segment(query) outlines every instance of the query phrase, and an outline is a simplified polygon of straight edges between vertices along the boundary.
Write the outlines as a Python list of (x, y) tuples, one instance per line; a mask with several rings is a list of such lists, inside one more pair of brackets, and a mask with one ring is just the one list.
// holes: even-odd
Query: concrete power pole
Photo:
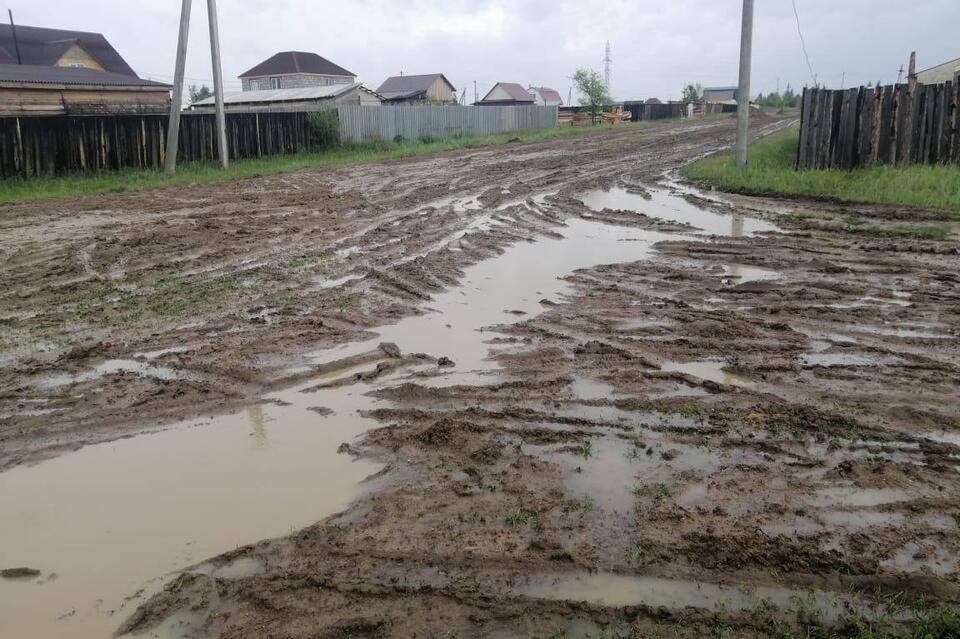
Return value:
[(750, 86), (754, 0), (744, 0), (743, 5), (738, 97), (736, 147), (736, 163), (738, 167), (746, 167), (748, 159), (748, 140), (750, 97)]
[(224, 107), (224, 96), (220, 52), (219, 34), (216, 4), (216, 0), (207, 0), (211, 55), (216, 111), (216, 125), (220, 158), (223, 168), (227, 168), (229, 163)]
[(182, 4), (176, 57), (174, 85), (168, 125), (164, 166), (166, 174), (171, 175), (175, 172), (178, 149), (178, 142), (182, 101), (183, 85), (190, 17), (192, 0), (182, 0)]

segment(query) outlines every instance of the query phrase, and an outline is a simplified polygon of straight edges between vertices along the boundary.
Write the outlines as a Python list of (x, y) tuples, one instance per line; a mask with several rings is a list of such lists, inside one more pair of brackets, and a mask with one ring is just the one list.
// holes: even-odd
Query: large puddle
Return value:
[[(178, 426), (162, 432), (93, 446), (33, 466), (17, 467), (0, 475), (0, 512), (4, 513), (0, 568), (25, 566), (41, 570), (40, 577), (17, 581), (0, 579), (0, 637), (107, 637), (135, 607), (177, 571), (235, 547), (302, 528), (346, 507), (363, 489), (362, 480), (379, 470), (377, 465), (336, 452), (340, 444), (354, 439), (375, 424), (357, 414), (378, 404), (366, 394), (374, 386), (358, 383), (306, 393), (302, 390), (357, 372), (356, 368), (330, 371), (297, 387), (268, 395), (263, 403), (235, 413)], [(653, 242), (678, 237), (575, 219), (559, 230), (565, 239), (515, 244), (498, 257), (467, 268), (461, 286), (439, 295), (425, 306), (426, 313), (380, 329), (377, 338), (312, 354), (313, 363), (327, 363), (375, 349), (380, 342), (395, 342), (403, 353), (421, 352), (453, 360), (455, 367), (435, 370), (452, 376), (493, 371), (497, 367), (488, 358), (491, 325), (509, 323), (540, 311), (542, 298), (557, 300), (570, 286), (560, 278), (578, 268), (646, 258)], [(669, 220), (690, 222), (711, 232), (748, 233), (766, 229), (766, 223), (732, 218), (700, 210), (673, 194), (657, 192), (640, 210)], [(131, 370), (148, 376), (164, 374), (147, 362), (118, 360), (88, 374)], [(394, 383), (403, 372), (374, 384)], [(71, 383), (59, 378), (48, 383)]]

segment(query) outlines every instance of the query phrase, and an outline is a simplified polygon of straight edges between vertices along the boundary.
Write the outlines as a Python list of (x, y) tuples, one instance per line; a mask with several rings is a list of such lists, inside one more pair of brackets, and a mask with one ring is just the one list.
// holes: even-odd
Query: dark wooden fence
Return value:
[(627, 101), (623, 103), (623, 108), (631, 113), (631, 120), (636, 121), (683, 117), (686, 113), (686, 106), (681, 104), (647, 104), (642, 102)]
[[(162, 167), (165, 155), (167, 114), (144, 115), (80, 116), (45, 116), (0, 118), (0, 178), (61, 174), (75, 171)], [(228, 113), (226, 119), (229, 152), (232, 159), (296, 152), (306, 150), (308, 142), (306, 114), (294, 112), (261, 112), (257, 113)], [(181, 119), (178, 161), (204, 161), (217, 159), (215, 121), (214, 114), (184, 113)]]
[(797, 168), (839, 168), (846, 169), (881, 164), (933, 164), (960, 163), (960, 84), (949, 82), (937, 85), (905, 84), (873, 88), (862, 87), (845, 90), (805, 89), (802, 102), (800, 139), (797, 156)]

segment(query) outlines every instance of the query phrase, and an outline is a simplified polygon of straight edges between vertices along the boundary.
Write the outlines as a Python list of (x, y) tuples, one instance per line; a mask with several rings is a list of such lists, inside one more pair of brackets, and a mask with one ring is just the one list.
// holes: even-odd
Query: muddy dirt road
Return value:
[[(960, 332), (960, 269), (956, 228), (943, 240), (920, 240), (897, 233), (899, 223), (943, 217), (934, 213), (700, 194), (665, 174), (693, 156), (731, 143), (734, 123), (724, 120), (690, 125), (674, 124), (395, 162), (245, 180), (234, 184), (5, 208), (2, 243), (4, 328), (0, 447), (0, 512), (12, 514), (0, 567), (38, 566), (42, 576), (0, 581), (1, 628), (99, 637), (117, 627), (149, 636), (296, 637), (335, 636), (771, 636), (840, 631), (863, 619), (891, 629), (960, 599)], [(160, 433), (66, 451), (164, 426)]]

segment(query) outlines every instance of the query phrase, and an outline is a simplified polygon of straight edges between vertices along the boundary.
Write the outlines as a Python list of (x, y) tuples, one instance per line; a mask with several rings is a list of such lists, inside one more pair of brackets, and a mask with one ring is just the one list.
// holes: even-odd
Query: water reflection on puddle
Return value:
[(670, 361), (663, 363), (661, 367), (662, 371), (685, 373), (697, 378), (721, 384), (748, 387), (756, 386), (756, 383), (748, 378), (731, 373), (724, 370), (726, 363), (721, 361), (703, 360), (704, 361), (680, 362)]
[(745, 237), (757, 233), (778, 230), (774, 224), (761, 220), (740, 215), (723, 215), (699, 208), (666, 189), (649, 189), (649, 200), (642, 195), (630, 192), (623, 188), (617, 187), (607, 191), (597, 190), (582, 194), (579, 198), (587, 207), (597, 212), (607, 209), (632, 211), (674, 222), (689, 224), (708, 234), (735, 237)]
[[(0, 636), (106, 637), (141, 600), (162, 586), (164, 576), (211, 556), (257, 540), (289, 533), (342, 509), (361, 492), (360, 481), (378, 470), (378, 465), (337, 453), (340, 443), (351, 441), (375, 424), (357, 414), (379, 404), (365, 394), (372, 386), (359, 384), (304, 393), (300, 390), (354, 373), (363, 366), (324, 372), (296, 387), (267, 396), (272, 403), (153, 434), (93, 446), (32, 466), (15, 468), (0, 475), (0, 512), (4, 513), (0, 566), (25, 564), (59, 576), (45, 584), (0, 582)], [(597, 264), (640, 260), (648, 256), (651, 244), (669, 236), (574, 219), (561, 231), (566, 239), (516, 244), (497, 257), (466, 268), (463, 286), (443, 293), (429, 303), (430, 312), (384, 327), (373, 341), (346, 344), (313, 355), (317, 365), (371, 351), (382, 341), (395, 342), (404, 353), (421, 352), (453, 358), (458, 379), (471, 382), (463, 373), (494, 371), (497, 364), (487, 359), (491, 334), (482, 327), (519, 320), (502, 312), (506, 308), (537, 314), (542, 298), (562, 295), (571, 286), (559, 278), (579, 268)], [(125, 371), (161, 376), (164, 370), (145, 361), (120, 360), (103, 365), (89, 375)], [(329, 408), (334, 414), (322, 416), (310, 408)], [(141, 597), (126, 601), (125, 597), (144, 589)]]

